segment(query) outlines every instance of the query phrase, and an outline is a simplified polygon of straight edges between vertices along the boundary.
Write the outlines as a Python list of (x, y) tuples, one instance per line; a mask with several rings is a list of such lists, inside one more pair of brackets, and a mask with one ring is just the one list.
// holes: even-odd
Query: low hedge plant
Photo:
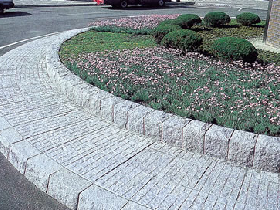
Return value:
[(179, 25), (181, 28), (186, 29), (190, 29), (193, 25), (198, 24), (202, 22), (201, 18), (197, 15), (193, 14), (183, 14), (176, 18), (173, 22), (173, 24)]
[(163, 37), (170, 32), (178, 30), (182, 29), (181, 28), (181, 27), (177, 25), (166, 24), (162, 24), (162, 25), (157, 26), (154, 30), (152, 34), (153, 35), (155, 39), (158, 44), (162, 41)]
[(203, 20), (207, 26), (215, 27), (219, 27), (223, 25), (228, 24), (230, 21), (230, 16), (223, 12), (210, 12), (206, 14)]
[(176, 25), (176, 23), (175, 19), (167, 19), (163, 21), (158, 24), (158, 26), (169, 24), (167, 25)]
[(258, 15), (248, 12), (246, 12), (236, 16), (236, 21), (241, 24), (245, 26), (250, 26), (261, 22), (260, 17)]
[(182, 30), (178, 30), (171, 32), (164, 36), (164, 37), (162, 40), (161, 44), (167, 48), (171, 48), (180, 49), (184, 55), (186, 52), (187, 51), (199, 51), (201, 46), (203, 42), (203, 40), (201, 36), (195, 32), (187, 29), (180, 29)]
[(237, 60), (243, 60), (243, 62), (247, 62), (252, 63), (257, 59), (258, 54), (256, 49), (250, 42), (246, 40), (241, 38), (231, 37), (224, 37), (218, 39), (214, 41), (213, 45), (211, 47), (211, 51), (214, 55), (215, 56), (222, 60), (232, 60), (230, 61)]

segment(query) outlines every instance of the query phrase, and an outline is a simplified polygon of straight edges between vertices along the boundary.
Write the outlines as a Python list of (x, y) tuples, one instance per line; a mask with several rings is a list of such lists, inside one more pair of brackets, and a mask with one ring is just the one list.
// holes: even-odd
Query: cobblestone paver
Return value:
[[(56, 40), (62, 34), (34, 41), (9, 52), (0, 58), (0, 113), (2, 117), (0, 123), (0, 150), (1, 142), (6, 130), (13, 128), (20, 136), (20, 141), (26, 141), (39, 151), (40, 156), (34, 151), (35, 156), (26, 167), (38, 164), (43, 154), (59, 165), (45, 169), (51, 171), (47, 192), (71, 208), (86, 209), (120, 209), (223, 209), (250, 210), (259, 209), (280, 210), (280, 183), (278, 174), (258, 171), (235, 166), (228, 162), (196, 153), (186, 152), (168, 145), (162, 142), (154, 142), (150, 139), (116, 126), (86, 112), (72, 103), (70, 99), (59, 93), (49, 78), (45, 70), (45, 56), (48, 46)], [(72, 186), (74, 190), (68, 195), (61, 186), (66, 183)], [(26, 175), (33, 178), (32, 171), (27, 171)], [(89, 196), (100, 194), (104, 197), (98, 198)], [(41, 186), (46, 186), (47, 178)], [(20, 145), (10, 140), (12, 144)], [(81, 185), (77, 184), (82, 178)], [(108, 202), (113, 202), (109, 206)]]

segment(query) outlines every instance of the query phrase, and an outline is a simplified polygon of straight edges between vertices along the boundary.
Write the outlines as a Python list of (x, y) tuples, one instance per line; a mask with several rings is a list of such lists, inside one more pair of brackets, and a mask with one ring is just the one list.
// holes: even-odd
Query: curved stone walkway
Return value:
[(280, 209), (280, 180), (278, 174), (237, 167), (228, 162), (202, 155), (183, 151), (132, 132), (122, 129), (111, 123), (104, 121), (80, 108), (64, 95), (60, 93), (58, 89), (51, 81), (46, 71), (46, 56), (52, 44), (78, 32), (74, 30), (50, 37), (30, 42), (7, 53), (0, 58), (0, 150), (16, 168), (38, 187), (72, 209), (124, 209), (128, 210), (143, 209), (232, 209), (240, 210), (247, 209), (267, 209), (276, 210)]

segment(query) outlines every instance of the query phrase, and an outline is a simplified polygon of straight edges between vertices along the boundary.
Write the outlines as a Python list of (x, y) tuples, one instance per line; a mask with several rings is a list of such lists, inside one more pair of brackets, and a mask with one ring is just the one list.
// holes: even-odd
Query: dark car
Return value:
[(8, 9), (14, 7), (14, 5), (13, 0), (0, 0), (0, 13), (1, 15), (4, 11), (4, 9)]
[(129, 5), (154, 5), (162, 7), (165, 6), (165, 2), (171, 2), (171, 0), (104, 0), (104, 4), (109, 5), (113, 6), (111, 7), (125, 8)]

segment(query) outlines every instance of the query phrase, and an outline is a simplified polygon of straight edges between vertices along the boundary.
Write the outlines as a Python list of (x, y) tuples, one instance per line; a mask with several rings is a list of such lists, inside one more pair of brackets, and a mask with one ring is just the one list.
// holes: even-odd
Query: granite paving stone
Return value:
[(70, 171), (65, 169), (61, 169), (61, 170), (54, 173), (50, 176), (47, 192), (48, 194), (64, 204), (68, 207), (72, 209), (76, 209), (77, 207), (79, 194), (86, 189), (91, 185), (91, 182), (87, 180), (82, 178), (78, 175), (73, 173)]
[(162, 125), (164, 121), (165, 121), (170, 117), (174, 115), (160, 111), (156, 110), (152, 112), (147, 114), (144, 119), (145, 133), (145, 135), (149, 136), (162, 140), (163, 136), (163, 129)]
[(185, 149), (188, 151), (203, 153), (204, 151), (204, 140), (206, 132), (210, 127), (212, 125), (208, 124), (207, 124), (197, 120), (193, 120), (183, 128), (183, 149)]
[(183, 129), (187, 124), (191, 122), (191, 120), (189, 119), (185, 119), (175, 116), (173, 116), (169, 118), (162, 123), (162, 141), (167, 143), (173, 146), (176, 146), (182, 148), (183, 146)]
[(10, 127), (6, 129), (1, 131), (0, 134), (0, 151), (7, 159), (10, 151), (10, 148), (14, 143), (19, 142), (23, 140), (22, 136), (20, 136), (18, 132), (12, 127)]
[(25, 172), (26, 168), (26, 164), (28, 160), (29, 159), (36, 156), (40, 154), (40, 152), (37, 148), (33, 147), (30, 143), (25, 140), (24, 140), (11, 145), (9, 154), (8, 159), (11, 163), (19, 172), (23, 174)]
[(228, 154), (229, 142), (234, 130), (229, 128), (223, 127), (216, 125), (212, 125), (208, 130), (205, 135), (205, 146), (204, 150), (205, 154), (207, 154), (220, 158), (227, 159)]
[(153, 109), (146, 107), (142, 106), (138, 106), (128, 111), (128, 117), (127, 124), (126, 128), (130, 130), (134, 131), (141, 134), (144, 134), (144, 117), (149, 113), (153, 111)]
[(25, 174), (26, 178), (36, 185), (39, 189), (45, 192), (47, 192), (48, 185), (49, 183), (49, 179), (50, 175), (62, 169), (62, 166), (52, 159), (48, 157), (44, 154), (40, 154), (36, 156), (27, 160)]
[(118, 125), (119, 128), (125, 128), (127, 126), (128, 118), (128, 114), (129, 110), (136, 108), (140, 104), (134, 103), (133, 102), (126, 100), (124, 100), (120, 103), (115, 104), (114, 109), (114, 123)]
[(234, 131), (234, 132), (230, 140), (229, 146), (228, 159), (245, 166), (253, 166), (253, 157), (256, 144), (256, 141), (257, 135), (248, 132), (242, 131)]
[(0, 118), (0, 131), (4, 130), (10, 127), (11, 127), (11, 126), (7, 120), (5, 119), (7, 118), (1, 117)]
[(78, 210), (90, 209), (103, 210), (107, 209), (114, 210), (118, 210), (125, 206), (128, 202), (129, 201), (125, 199), (115, 195), (115, 194), (98, 186), (94, 185), (92, 185), (81, 193), (79, 196), (78, 206)]
[(257, 143), (256, 145), (254, 158), (253, 165), (255, 168), (263, 170), (268, 170), (272, 172), (280, 173), (280, 154), (279, 156), (280, 150), (280, 139), (279, 137), (275, 137), (271, 138), (268, 136), (263, 135), (259, 135), (257, 139)]
[(129, 202), (121, 209), (124, 210), (129, 210), (133, 209), (142, 210), (149, 210), (150, 208), (145, 207), (133, 202)]

